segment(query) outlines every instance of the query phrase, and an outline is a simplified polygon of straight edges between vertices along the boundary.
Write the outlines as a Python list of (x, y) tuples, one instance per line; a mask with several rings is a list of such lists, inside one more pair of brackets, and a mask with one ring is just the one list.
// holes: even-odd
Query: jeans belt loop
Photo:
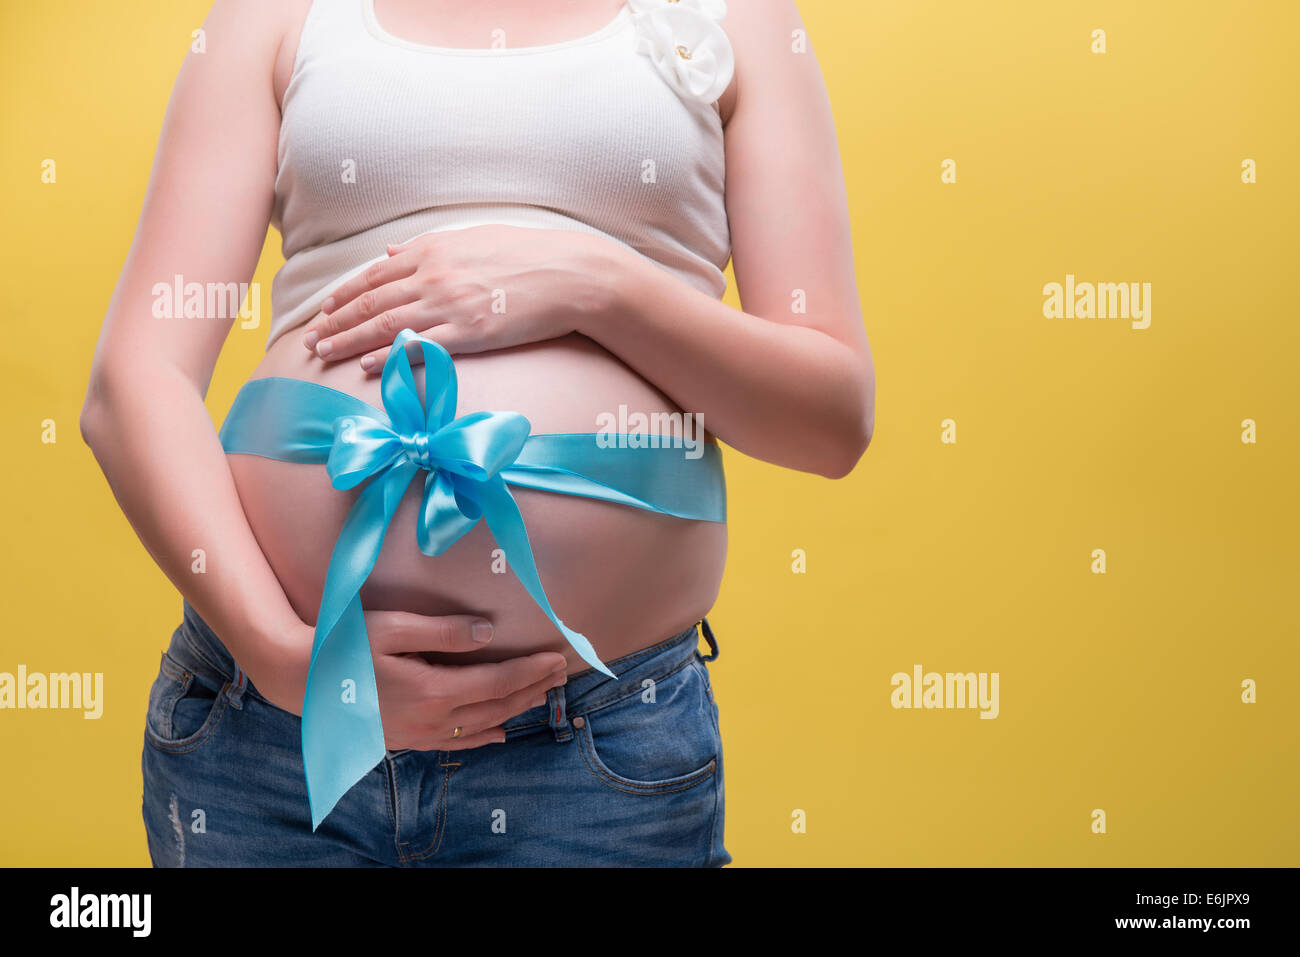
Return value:
[(560, 686), (549, 689), (547, 693), (548, 721), (558, 743), (565, 743), (573, 738), (574, 732), (567, 713), (565, 695), (565, 686)]
[(230, 705), (237, 709), (242, 710), (242, 698), (248, 684), (248, 676), (236, 662), (234, 668), (235, 673), (230, 686), (227, 696)]
[(706, 656), (701, 656), (702, 660), (709, 662), (716, 660), (719, 655), (719, 647), (711, 628), (707, 618), (701, 619), (702, 632), (710, 648), (710, 654)]

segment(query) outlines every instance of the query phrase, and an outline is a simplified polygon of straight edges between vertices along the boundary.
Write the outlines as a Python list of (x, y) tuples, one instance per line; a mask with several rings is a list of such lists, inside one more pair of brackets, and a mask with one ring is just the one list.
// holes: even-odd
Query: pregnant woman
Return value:
[[(139, 225), (99, 338), (81, 428), (137, 535), (186, 601), (151, 692), (145, 730), (143, 817), (155, 865), (724, 865), (722, 751), (707, 664), (718, 648), (706, 618), (720, 587), (727, 542), (718, 439), (743, 454), (831, 478), (848, 474), (869, 444), (874, 420), (874, 372), (858, 301), (842, 175), (825, 87), (792, 0), (575, 0), (450, 3), (445, 0), (217, 0), (173, 90)], [(275, 278), (267, 351), (218, 435), (202, 401), (232, 320), (228, 309), (162, 319), (154, 286), (218, 289), (251, 279), (269, 223), (281, 232), (285, 264)], [(720, 303), (730, 257), (745, 311)], [(696, 650), (700, 625), (712, 654)]]

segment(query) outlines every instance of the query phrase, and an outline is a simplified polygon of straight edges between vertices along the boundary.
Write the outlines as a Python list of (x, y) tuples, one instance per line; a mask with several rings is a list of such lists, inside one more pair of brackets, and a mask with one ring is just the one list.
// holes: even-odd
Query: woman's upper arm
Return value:
[(272, 69), (287, 25), (286, 5), (255, 0), (216, 0), (204, 23), (202, 53), (190, 48), (180, 69), (165, 116), (142, 211), (130, 250), (110, 303), (97, 346), (90, 397), (120, 381), (138, 381), (160, 363), (181, 371), (204, 392), (234, 316), (185, 317), (184, 308), (174, 309), (172, 319), (155, 315), (155, 285), (191, 284), (241, 284), (250, 281), (263, 245), (272, 209), (280, 112), (273, 90)]
[[(809, 44), (800, 53), (794, 48), (795, 31), (805, 29), (793, 0), (747, 0), (729, 4), (724, 24), (736, 56), (735, 104), (725, 126), (726, 168), (726, 202), (732, 237), (732, 264), (744, 311), (767, 319), (817, 328), (869, 358), (857, 287), (844, 179), (831, 108), (820, 68)], [(796, 289), (806, 294), (806, 312), (794, 311)]]

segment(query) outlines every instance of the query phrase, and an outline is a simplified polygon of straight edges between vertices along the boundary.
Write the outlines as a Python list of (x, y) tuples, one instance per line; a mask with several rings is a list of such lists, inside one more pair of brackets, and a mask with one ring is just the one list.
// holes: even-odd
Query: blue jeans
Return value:
[(187, 603), (150, 693), (143, 754), (143, 817), (154, 866), (721, 866), (732, 861), (724, 846), (724, 785), (718, 715), (706, 663), (717, 657), (717, 645), (707, 621), (701, 623), (712, 654), (700, 656), (696, 628), (609, 663), (618, 680), (588, 670), (549, 692), (547, 703), (508, 720), (506, 742), (462, 751), (391, 750), (312, 833), (300, 747), (300, 718), (263, 699), (210, 628)]

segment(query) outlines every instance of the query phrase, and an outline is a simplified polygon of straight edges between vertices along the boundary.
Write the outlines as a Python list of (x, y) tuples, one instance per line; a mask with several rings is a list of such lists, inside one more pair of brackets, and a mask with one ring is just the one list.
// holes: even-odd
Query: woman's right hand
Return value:
[[(484, 619), (466, 615), (432, 617), (397, 611), (364, 612), (372, 653), (386, 746), (389, 750), (462, 750), (506, 740), (502, 724), (510, 718), (545, 702), (548, 689), (566, 683), (567, 659), (559, 652), (541, 652), (504, 661), (466, 665), (434, 665), (421, 656), (423, 652), (469, 652), (483, 649), (485, 641), (475, 641), (474, 628), (491, 627)], [(305, 635), (293, 636), (289, 657), (264, 682), (250, 674), (257, 691), (277, 706), (300, 716), (314, 628), (304, 625)], [(462, 729), (459, 737), (451, 737), (457, 726)]]

